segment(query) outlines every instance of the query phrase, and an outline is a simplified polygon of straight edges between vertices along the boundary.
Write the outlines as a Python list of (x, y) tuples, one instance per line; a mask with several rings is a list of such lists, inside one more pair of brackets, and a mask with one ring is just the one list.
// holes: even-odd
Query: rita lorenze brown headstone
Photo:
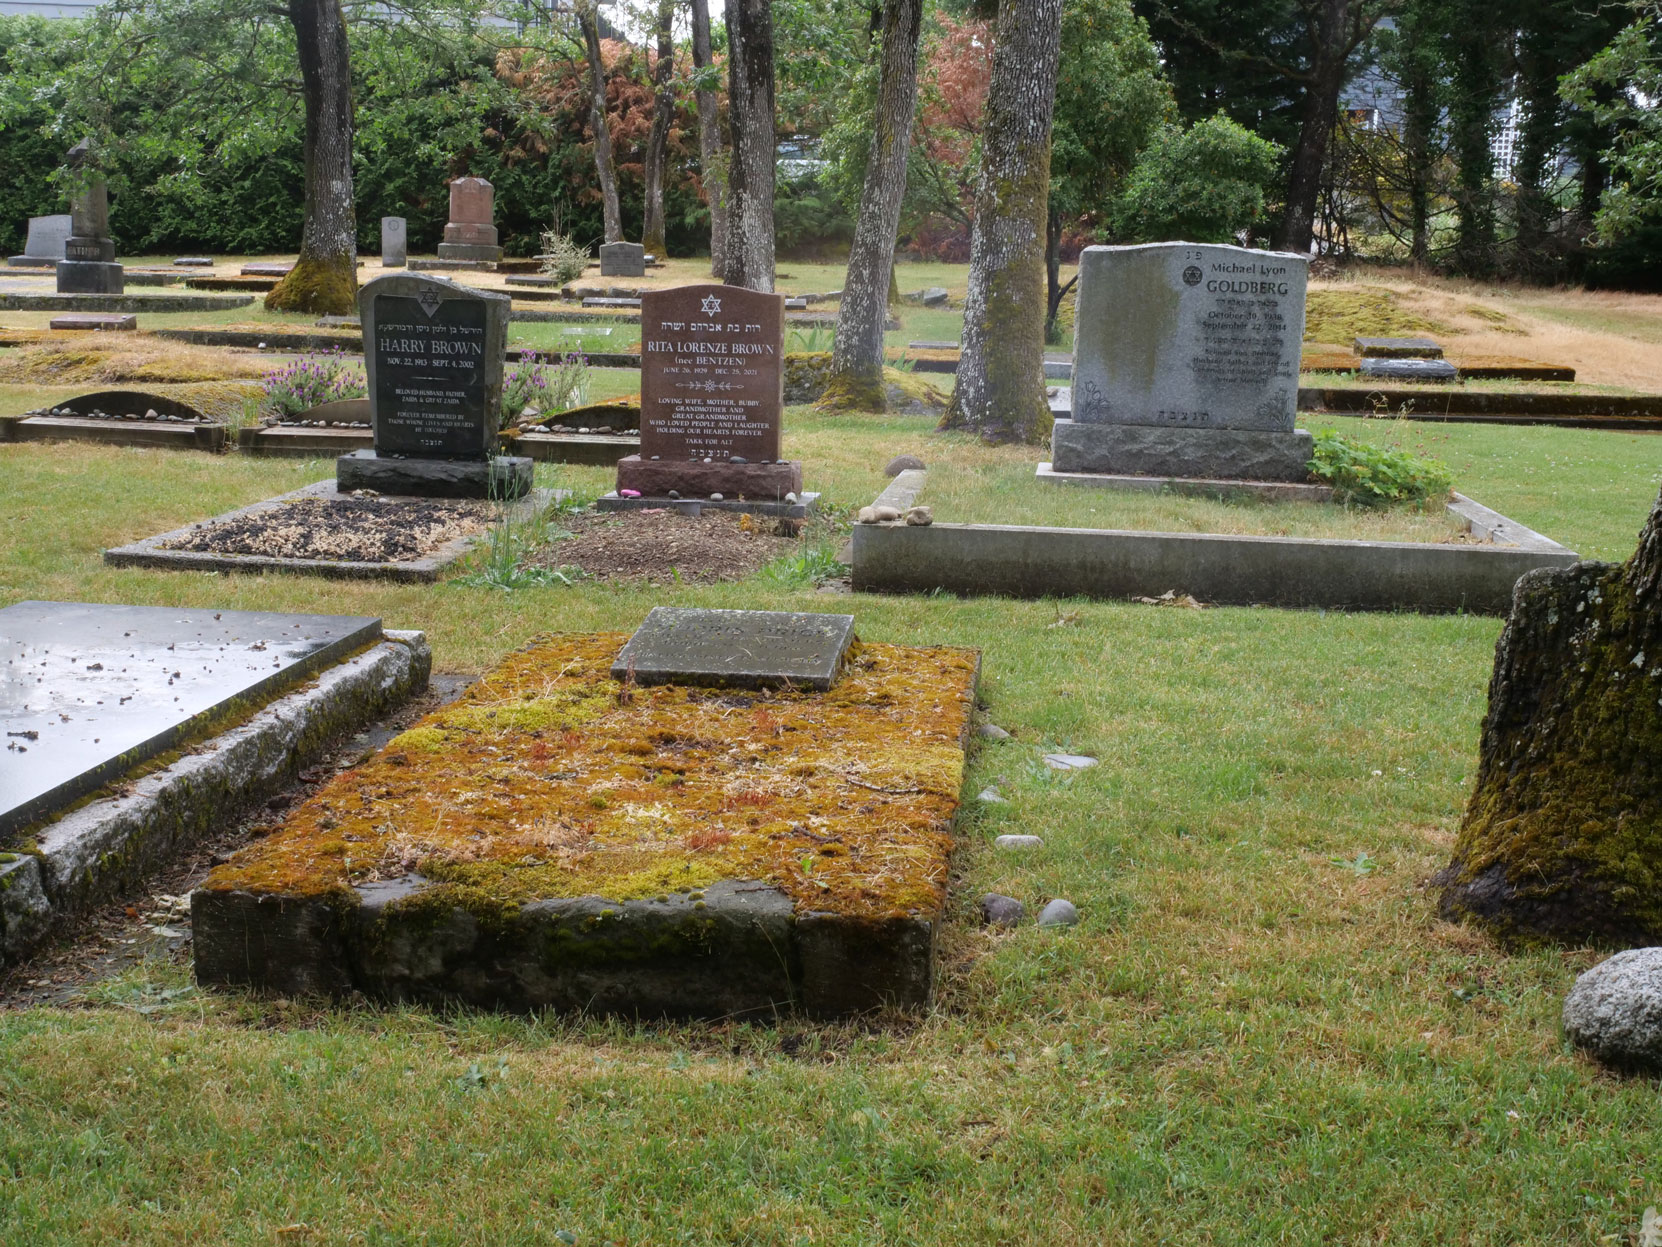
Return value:
[(685, 498), (735, 509), (763, 509), (748, 504), (803, 505), (800, 463), (780, 460), (783, 395), (784, 296), (721, 285), (701, 284), (643, 293), (641, 300), (642, 345), (641, 452), (618, 461), (618, 492), (601, 501), (609, 509), (637, 508)]

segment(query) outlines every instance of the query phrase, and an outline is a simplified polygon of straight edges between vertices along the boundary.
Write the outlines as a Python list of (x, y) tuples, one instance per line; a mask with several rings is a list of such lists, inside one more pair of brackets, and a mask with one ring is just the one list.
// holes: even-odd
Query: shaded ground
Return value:
[(375, 562), (402, 561), (424, 557), (457, 538), (479, 533), (493, 516), (490, 504), (481, 501), (354, 497), (331, 499), (303, 499), (272, 510), (199, 528), (165, 548), (209, 553)]
[(572, 536), (555, 541), (543, 550), (539, 563), (552, 567), (577, 567), (594, 577), (712, 582), (744, 579), (770, 562), (799, 548), (798, 522), (712, 512), (694, 518), (669, 511), (582, 515), (567, 521)]

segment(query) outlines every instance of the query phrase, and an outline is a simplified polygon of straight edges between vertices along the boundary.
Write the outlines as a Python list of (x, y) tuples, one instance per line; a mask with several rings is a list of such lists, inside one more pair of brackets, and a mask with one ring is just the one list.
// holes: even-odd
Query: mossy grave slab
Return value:
[(827, 693), (620, 683), (610, 672), (628, 638), (625, 634), (546, 636), (508, 658), (453, 704), (427, 717), (361, 765), (332, 779), (270, 836), (218, 868), (193, 895), (195, 966), (200, 982), (516, 1009), (560, 1008), (647, 1015), (768, 1017), (788, 1009), (824, 1017), (930, 1001), (935, 935), (941, 919), (979, 664), (978, 650), (855, 643), (842, 675)]

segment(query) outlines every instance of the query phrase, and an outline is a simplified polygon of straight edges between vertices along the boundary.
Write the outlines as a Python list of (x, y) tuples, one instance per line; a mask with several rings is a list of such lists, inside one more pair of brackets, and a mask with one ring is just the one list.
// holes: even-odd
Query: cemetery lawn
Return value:
[[(186, 965), (154, 959), (61, 1005), (0, 1010), (0, 1241), (8, 1243), (559, 1243), (794, 1243), (1589, 1244), (1633, 1241), (1646, 1205), (1662, 1203), (1662, 1127), (1653, 1080), (1615, 1078), (1565, 1047), (1557, 1021), (1564, 991), (1600, 954), (1549, 949), (1511, 953), (1437, 917), (1426, 880), (1446, 862), (1474, 763), (1499, 619), (825, 594), (775, 578), (651, 589), (597, 581), (505, 593), (451, 583), (428, 587), (106, 569), (98, 551), (325, 477), (325, 463), (31, 443), (0, 447), (0, 604), (34, 598), (379, 614), (393, 627), (427, 629), (441, 671), (479, 672), (541, 632), (632, 630), (653, 604), (852, 611), (867, 642), (981, 646), (986, 716), (1016, 735), (971, 754), (934, 1011), (867, 1025), (678, 1025), (265, 1000), (194, 989)], [(1658, 487), (1658, 440), (1641, 434), (1331, 420), (1333, 426), (1445, 459), (1461, 491), (1593, 557), (1625, 558)], [(893, 453), (1002, 471), (1041, 457), (932, 434), (929, 419), (824, 416), (792, 408), (785, 445), (840, 515), (876, 496)], [(1078, 904), (1080, 927), (991, 935), (976, 925), (984, 892)], [(607, 469), (542, 469), (539, 482), (599, 493)], [(1098, 756), (1099, 767), (1062, 776), (1039, 761), (1051, 749)], [(1041, 834), (1045, 848), (1016, 856), (991, 848), (997, 833)], [(994, 785), (1008, 805), (973, 799)]]

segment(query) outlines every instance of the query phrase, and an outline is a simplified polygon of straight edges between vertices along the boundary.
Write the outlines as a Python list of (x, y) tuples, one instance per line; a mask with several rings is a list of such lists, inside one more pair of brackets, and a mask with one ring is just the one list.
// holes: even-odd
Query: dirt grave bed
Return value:
[(163, 546), (167, 549), (219, 554), (250, 555), (290, 559), (321, 559), (389, 563), (425, 557), (460, 538), (481, 533), (493, 517), (492, 505), (483, 501), (339, 496), (331, 498), (300, 498), (275, 509), (249, 514), (198, 528)]
[(571, 534), (544, 547), (538, 561), (548, 567), (576, 567), (596, 578), (671, 580), (706, 582), (740, 580), (769, 563), (800, 548), (799, 521), (781, 521), (721, 512), (690, 516), (666, 510), (578, 515), (561, 522)]

